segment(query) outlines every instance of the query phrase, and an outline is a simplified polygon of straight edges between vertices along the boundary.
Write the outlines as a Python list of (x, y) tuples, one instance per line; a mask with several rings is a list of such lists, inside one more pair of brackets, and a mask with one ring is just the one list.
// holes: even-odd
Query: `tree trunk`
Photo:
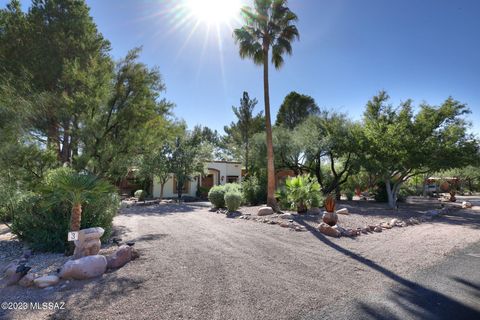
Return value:
[(160, 200), (164, 199), (163, 198), (164, 192), (164, 187), (165, 183), (161, 183), (160, 196)]
[(274, 156), (271, 121), (270, 110), (269, 87), (269, 77), (268, 73), (269, 55), (268, 49), (264, 49), (264, 71), (263, 75), (264, 79), (264, 96), (265, 108), (266, 130), (267, 158), (267, 175), (268, 179), (267, 192), (267, 205), (273, 208), (274, 211), (278, 211), (277, 205), (275, 197), (275, 179)]
[(71, 230), (69, 231), (78, 231), (80, 230), (81, 222), (82, 207), (80, 203), (75, 203), (72, 208), (71, 215), (70, 228)]
[(399, 190), (402, 184), (402, 182), (397, 182), (392, 185), (389, 179), (385, 179), (385, 184), (388, 197), (388, 202), (389, 208), (394, 209), (396, 208)]

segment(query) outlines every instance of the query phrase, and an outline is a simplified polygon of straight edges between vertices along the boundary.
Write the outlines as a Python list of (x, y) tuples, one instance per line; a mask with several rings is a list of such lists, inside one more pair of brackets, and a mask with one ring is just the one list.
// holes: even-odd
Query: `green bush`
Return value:
[[(61, 170), (68, 173), (77, 174), (69, 168), (58, 168), (50, 171), (44, 179), (44, 188), (37, 193), (30, 193), (25, 195), (20, 203), (12, 221), (12, 232), (16, 234), (19, 238), (28, 242), (33, 249), (41, 251), (45, 251), (64, 252), (69, 246), (67, 240), (67, 234), (70, 227), (71, 203), (57, 192)], [(82, 207), (81, 229), (92, 227), (101, 227), (106, 230), (101, 240), (106, 240), (110, 236), (112, 228), (112, 221), (118, 210), (120, 203), (120, 198), (113, 188), (111, 193), (93, 194)]]
[(215, 186), (210, 189), (210, 190), (208, 194), (208, 198), (215, 208), (221, 208), (225, 207), (225, 202), (224, 198), (225, 194), (225, 187), (223, 186)]
[(320, 200), (320, 186), (318, 182), (313, 178), (308, 175), (301, 175), (303, 176), (291, 177), (287, 178), (285, 185), (284, 195), (286, 198), (284, 201), (289, 204), (291, 209), (296, 209), (300, 213), (305, 212), (309, 207), (313, 207), (312, 203), (313, 204), (319, 204)]
[(208, 194), (208, 198), (215, 208), (224, 208), (225, 206), (225, 194), (231, 192), (237, 192), (241, 193), (241, 187), (239, 184), (235, 183), (230, 183), (228, 184), (215, 186), (211, 188)]
[(136, 190), (134, 194), (134, 198), (135, 196), (138, 200), (139, 201), (144, 201), (146, 196), (146, 192), (143, 190)]
[(242, 194), (238, 191), (228, 191), (230, 192), (226, 192), (224, 198), (226, 206), (229, 212), (232, 212), (238, 210), (238, 209), (242, 203)]
[(353, 200), (354, 192), (350, 190), (346, 190), (348, 191), (345, 191), (345, 195), (348, 201), (349, 199), (349, 201)]
[(251, 205), (256, 205), (267, 202), (266, 201), (267, 194), (266, 189), (266, 184), (263, 184), (257, 176), (251, 176), (242, 182), (242, 191), (245, 201)]

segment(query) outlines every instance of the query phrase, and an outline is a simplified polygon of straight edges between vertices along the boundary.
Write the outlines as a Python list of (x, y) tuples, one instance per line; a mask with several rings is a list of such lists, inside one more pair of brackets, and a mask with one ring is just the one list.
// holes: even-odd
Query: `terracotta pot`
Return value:
[(323, 214), (322, 221), (331, 226), (335, 226), (338, 220), (338, 217), (336, 213), (334, 212), (326, 212)]

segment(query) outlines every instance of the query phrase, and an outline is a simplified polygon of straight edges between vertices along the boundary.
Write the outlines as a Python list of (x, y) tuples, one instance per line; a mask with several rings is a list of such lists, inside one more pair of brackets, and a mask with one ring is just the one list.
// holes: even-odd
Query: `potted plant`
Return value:
[(328, 195), (324, 203), (324, 206), (326, 211), (323, 216), (322, 219), (325, 223), (331, 226), (335, 226), (338, 220), (338, 217), (335, 211), (335, 205), (336, 207), (335, 199), (332, 195)]

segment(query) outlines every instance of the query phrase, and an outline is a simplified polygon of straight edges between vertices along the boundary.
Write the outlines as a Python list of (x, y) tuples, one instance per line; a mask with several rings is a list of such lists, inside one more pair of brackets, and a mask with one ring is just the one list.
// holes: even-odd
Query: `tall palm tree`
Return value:
[(235, 41), (239, 46), (239, 53), (241, 58), (251, 58), (256, 65), (263, 65), (265, 111), (266, 125), (267, 159), (268, 189), (267, 200), (267, 204), (277, 211), (277, 206), (275, 198), (275, 180), (274, 157), (271, 122), (269, 88), (269, 74), (270, 48), (272, 53), (271, 61), (277, 70), (284, 64), (283, 54), (287, 54), (291, 55), (292, 49), (291, 42), (299, 38), (298, 30), (294, 24), (297, 20), (297, 16), (287, 6), (287, 0), (254, 0), (254, 8), (248, 7), (244, 7), (242, 10), (245, 26), (234, 30), (234, 37)]

